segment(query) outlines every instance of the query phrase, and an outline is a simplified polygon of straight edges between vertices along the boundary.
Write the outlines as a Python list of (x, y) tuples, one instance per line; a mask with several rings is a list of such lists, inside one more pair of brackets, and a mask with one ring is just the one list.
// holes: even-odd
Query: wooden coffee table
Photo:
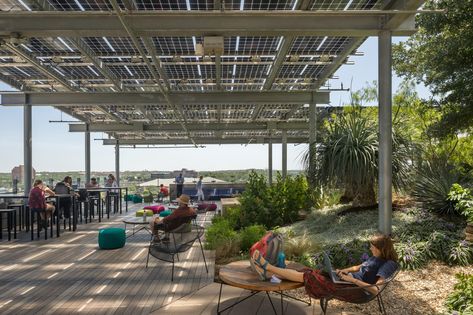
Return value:
[[(249, 260), (243, 260), (230, 263), (222, 267), (219, 272), (219, 277), (221, 281), (217, 311), (217, 315), (260, 292), (265, 292), (270, 302), (275, 314), (277, 314), (275, 307), (269, 295), (269, 292), (275, 292), (280, 294), (281, 310), (281, 314), (284, 314), (283, 301), (283, 296), (285, 296), (305, 303), (311, 306), (311, 301), (307, 302), (286, 294), (283, 292), (286, 291), (296, 289), (304, 286), (304, 283), (294, 282), (286, 280), (282, 280), (281, 283), (272, 283), (269, 281), (261, 281), (257, 274), (251, 269)], [(220, 303), (223, 284), (251, 291), (250, 295), (220, 311)], [(303, 265), (292, 262), (288, 262), (287, 268), (299, 270), (305, 267)]]

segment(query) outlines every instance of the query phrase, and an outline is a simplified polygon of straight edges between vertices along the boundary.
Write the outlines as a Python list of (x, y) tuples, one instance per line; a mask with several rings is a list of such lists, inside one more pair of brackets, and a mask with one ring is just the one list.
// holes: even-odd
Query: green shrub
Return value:
[(454, 286), (454, 291), (447, 297), (446, 304), (447, 308), (451, 311), (456, 311), (466, 315), (469, 314), (473, 314), (473, 274), (468, 275), (466, 274), (457, 274), (456, 277), (458, 281)]
[(207, 228), (205, 234), (205, 239), (206, 243), (205, 245), (206, 249), (215, 250), (218, 246), (230, 241), (238, 238), (237, 232), (234, 231), (232, 226), (228, 221), (221, 217), (217, 217), (213, 221), (212, 225)]
[(266, 230), (264, 226), (260, 225), (253, 225), (244, 228), (240, 231), (241, 249), (243, 251), (248, 251), (252, 245), (262, 238), (266, 232)]
[(448, 195), (447, 199), (454, 203), (454, 207), (457, 213), (462, 214), (466, 218), (468, 222), (473, 222), (473, 197), (470, 190), (468, 188), (464, 188), (455, 182), (452, 186)]
[(399, 260), (398, 262), (401, 268), (404, 269), (413, 270), (421, 267), (425, 265), (427, 261), (427, 257), (426, 246), (425, 242), (418, 242), (414, 243), (414, 242), (409, 241), (405, 243), (399, 243), (395, 244), (395, 248), (398, 255)]
[(253, 224), (260, 224), (269, 229), (294, 222), (298, 217), (299, 211), (307, 208), (309, 199), (307, 194), (308, 186), (305, 177), (301, 175), (294, 177), (289, 176), (284, 180), (279, 172), (276, 177), (276, 181), (274, 185), (268, 186), (264, 176), (252, 171), (249, 176), (249, 179), (246, 185), (245, 190), (240, 199), (241, 204), (240, 223), (241, 227), (249, 226)]
[(227, 208), (224, 215), (223, 216), (224, 220), (225, 218), (233, 228), (238, 230), (241, 226), (241, 207), (239, 206), (233, 206), (228, 208)]
[(466, 266), (472, 263), (473, 263), (473, 248), (464, 240), (460, 241), (459, 241), (452, 243), (454, 244), (450, 249), (448, 259), (448, 263), (453, 265), (453, 264)]

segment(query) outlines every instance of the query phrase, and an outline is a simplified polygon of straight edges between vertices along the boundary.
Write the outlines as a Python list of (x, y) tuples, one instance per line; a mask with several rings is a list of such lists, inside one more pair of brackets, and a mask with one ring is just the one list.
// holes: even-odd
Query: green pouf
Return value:
[(158, 215), (161, 217), (166, 217), (172, 213), (172, 211), (170, 210), (165, 210), (167, 211), (163, 211)]
[(121, 248), (125, 245), (126, 241), (126, 234), (125, 229), (121, 228), (107, 228), (99, 230), (98, 242), (100, 249), (114, 249)]
[(143, 201), (142, 197), (138, 195), (134, 195), (132, 201), (135, 203), (142, 203)]
[(130, 194), (124, 196), (124, 201), (133, 201), (133, 196), (135, 195), (128, 195)]
[(146, 212), (146, 216), (150, 217), (153, 216), (153, 211), (151, 210), (146, 210), (140, 209), (142, 210), (138, 210), (136, 213), (136, 217), (142, 217), (144, 212), (145, 210)]

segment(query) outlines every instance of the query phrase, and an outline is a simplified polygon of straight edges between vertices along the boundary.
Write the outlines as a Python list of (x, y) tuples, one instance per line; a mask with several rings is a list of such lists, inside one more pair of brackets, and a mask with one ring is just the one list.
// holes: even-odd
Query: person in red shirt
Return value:
[[(183, 194), (177, 199), (179, 207), (173, 211), (170, 215), (164, 218), (157, 217), (154, 221), (153, 233), (155, 237), (154, 241), (157, 242), (161, 241), (158, 234), (159, 230), (163, 230), (167, 232), (171, 231), (177, 228), (181, 225), (185, 223), (189, 223), (196, 215), (195, 209), (189, 207), (190, 197), (187, 195)], [(166, 237), (162, 239), (165, 241)]]
[(160, 190), (158, 194), (158, 201), (163, 201), (164, 197), (167, 197), (169, 194), (168, 188), (166, 187), (162, 184), (160, 186)]
[(46, 194), (53, 196), (56, 194), (53, 191), (43, 184), (42, 180), (39, 179), (35, 180), (32, 188), (29, 194), (29, 205), (30, 211), (35, 212), (39, 212), (42, 220), (41, 224), (42, 228), (47, 226), (47, 219), (51, 217), (55, 210), (54, 206), (46, 202)]

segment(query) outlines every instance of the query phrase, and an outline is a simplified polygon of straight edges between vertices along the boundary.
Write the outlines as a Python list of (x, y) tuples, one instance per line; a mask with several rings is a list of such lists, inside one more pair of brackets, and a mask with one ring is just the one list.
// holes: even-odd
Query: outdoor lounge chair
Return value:
[[(399, 267), (389, 278), (385, 280), (383, 284), (377, 285), (375, 284), (363, 287), (350, 287), (339, 289), (338, 288), (337, 293), (342, 293), (349, 294), (350, 292), (354, 292), (354, 290), (363, 290), (370, 287), (378, 287), (378, 292), (375, 296), (367, 291), (366, 297), (361, 298), (354, 300), (349, 301), (344, 299), (340, 299), (346, 302), (357, 304), (364, 304), (369, 302), (373, 300), (373, 299), (377, 299), (379, 309), (381, 314), (386, 314), (384, 303), (381, 295), (384, 290), (392, 281), (396, 277), (399, 272)], [(328, 296), (330, 297), (320, 298), (320, 305), (322, 309), (323, 314), (325, 315), (327, 311), (328, 303), (331, 299), (339, 299), (337, 296)]]
[(172, 267), (171, 282), (173, 280), (175, 257), (176, 255), (179, 262), (179, 254), (188, 251), (198, 239), (207, 272), (208, 274), (208, 268), (206, 262), (202, 244), (201, 241), (204, 231), (203, 227), (190, 222), (183, 223), (177, 228), (168, 232), (169, 234), (169, 241), (162, 241), (156, 242), (152, 240), (149, 246), (148, 256), (147, 257), (146, 268), (148, 267), (149, 257), (150, 255), (160, 260), (172, 263)]

